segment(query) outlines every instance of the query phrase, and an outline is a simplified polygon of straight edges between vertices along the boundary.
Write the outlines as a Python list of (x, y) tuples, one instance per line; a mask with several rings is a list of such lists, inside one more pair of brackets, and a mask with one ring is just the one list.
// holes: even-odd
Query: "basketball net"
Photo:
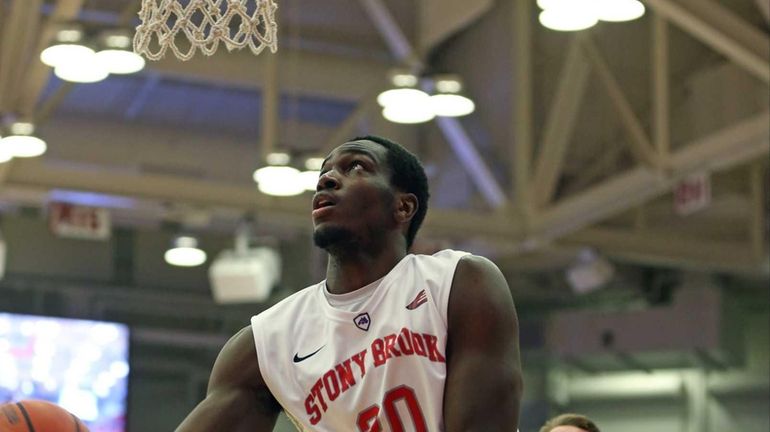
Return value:
[[(268, 46), (274, 54), (277, 49), (277, 25), (274, 17), (277, 6), (273, 0), (142, 0), (142, 5), (139, 15), (141, 22), (137, 27), (134, 39), (134, 51), (151, 60), (160, 60), (169, 48), (177, 58), (185, 61), (191, 59), (198, 49), (207, 56), (213, 55), (221, 41), (229, 51), (247, 47), (256, 55)], [(182, 49), (177, 44), (177, 36), (181, 33), (189, 42), (189, 48), (185, 42)]]

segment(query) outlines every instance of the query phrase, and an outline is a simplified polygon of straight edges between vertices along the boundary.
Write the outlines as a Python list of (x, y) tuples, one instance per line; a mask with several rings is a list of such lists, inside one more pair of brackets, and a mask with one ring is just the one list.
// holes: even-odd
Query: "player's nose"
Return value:
[(333, 170), (329, 170), (320, 176), (317, 184), (316, 191), (328, 190), (329, 189), (335, 189), (333, 190), (339, 189), (340, 183), (338, 179), (332, 174)]

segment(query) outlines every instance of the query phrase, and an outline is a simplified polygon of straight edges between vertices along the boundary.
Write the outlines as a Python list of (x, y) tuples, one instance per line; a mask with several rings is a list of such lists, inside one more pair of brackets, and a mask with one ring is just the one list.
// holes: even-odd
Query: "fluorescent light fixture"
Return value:
[(180, 236), (174, 239), (174, 240), (171, 248), (165, 252), (164, 257), (165, 261), (171, 265), (183, 267), (192, 267), (202, 265), (206, 260), (207, 256), (205, 252), (198, 248), (198, 241), (195, 237), (187, 236)]
[(72, 62), (68, 61), (55, 67), (54, 72), (56, 76), (65, 81), (80, 83), (92, 83), (101, 81), (107, 78), (109, 72), (103, 63), (98, 60), (96, 53), (92, 55), (80, 58), (77, 62)]
[(645, 6), (640, 2), (636, 0), (596, 0), (595, 11), (598, 18), (603, 21), (616, 22), (621, 22), (634, 20), (639, 18), (645, 14)]
[(408, 106), (416, 104), (427, 104), (429, 96), (428, 94), (420, 90), (412, 88), (399, 88), (385, 91), (379, 94), (377, 98), (377, 103), (383, 107), (396, 106), (400, 107), (404, 106)]
[(435, 114), (431, 107), (429, 96), (427, 102), (413, 105), (406, 105), (402, 106), (392, 105), (387, 106), (383, 109), (382, 114), (386, 119), (392, 122), (406, 124), (414, 124), (427, 122), (435, 118)]
[(290, 162), (291, 158), (289, 154), (284, 152), (271, 152), (266, 157), (266, 162), (270, 165), (286, 165)]
[(558, 31), (577, 31), (586, 29), (596, 25), (598, 19), (593, 8), (587, 7), (582, 7), (583, 2), (577, 2), (577, 4), (563, 7), (554, 7), (543, 10), (539, 16), (539, 20), (542, 25), (550, 29)]
[(95, 54), (94, 50), (86, 46), (78, 44), (67, 43), (65, 44), (58, 44), (48, 47), (41, 52), (40, 58), (43, 63), (49, 66), (54, 67), (71, 63), (77, 63), (86, 58), (86, 61)]
[(472, 113), (475, 109), (475, 103), (470, 99), (464, 96), (457, 94), (438, 94), (430, 96), (430, 101), (433, 112), (438, 116), (455, 117), (464, 116)]
[(395, 86), (400, 87), (413, 87), (417, 85), (419, 81), (418, 77), (414, 74), (407, 72), (397, 72), (392, 75), (391, 81)]
[(297, 169), (286, 166), (268, 166), (256, 170), (253, 175), (254, 180), (258, 185), (258, 189), (263, 193), (274, 196), (292, 196), (302, 194), (305, 190), (305, 186)]
[(3, 144), (1, 139), (0, 142), (0, 164), (10, 161), (13, 157), (13, 156), (10, 151), (5, 148), (4, 143)]
[(131, 51), (120, 49), (110, 49), (97, 52), (96, 57), (98, 60), (109, 73), (118, 74), (131, 74), (141, 71), (145, 66), (145, 61), (143, 57)]
[(462, 91), (462, 84), (459, 78), (453, 77), (440, 77), (435, 79), (435, 87), (437, 92), (442, 93), (458, 93)]
[(320, 171), (324, 161), (324, 158), (316, 157), (312, 157), (306, 159), (304, 164), (306, 169), (312, 171)]
[(143, 69), (145, 65), (145, 61), (143, 57), (133, 52), (131, 33), (127, 30), (117, 29), (103, 32), (99, 38), (104, 48), (96, 54), (99, 59), (110, 73), (119, 74), (128, 74), (135, 73)]
[(14, 157), (25, 158), (41, 156), (47, 149), (47, 144), (41, 139), (35, 136), (19, 135), (12, 135), (4, 138), (0, 139), (0, 148), (5, 149), (0, 151), (0, 158), (1, 160), (4, 154), (9, 153)]
[(299, 174), (301, 181), (304, 186), (305, 190), (310, 191), (316, 191), (320, 175), (320, 171), (314, 170), (307, 170), (309, 171), (304, 171)]

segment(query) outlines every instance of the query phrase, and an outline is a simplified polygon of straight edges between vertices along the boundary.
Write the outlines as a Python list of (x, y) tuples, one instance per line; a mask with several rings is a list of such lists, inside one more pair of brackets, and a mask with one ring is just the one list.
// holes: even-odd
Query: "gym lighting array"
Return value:
[(305, 170), (301, 171), (289, 165), (291, 158), (289, 154), (281, 152), (275, 152), (267, 155), (266, 160), (267, 166), (258, 169), (254, 172), (253, 177), (254, 181), (258, 184), (258, 189), (263, 193), (274, 196), (293, 196), (298, 195), (306, 191), (315, 191), (317, 184), (323, 159), (314, 157), (307, 158), (304, 163)]
[[(139, 55), (132, 51), (132, 40), (131, 33), (127, 30), (114, 29), (101, 32), (95, 39), (87, 42), (85, 34), (81, 27), (74, 25), (67, 25), (57, 32), (53, 43), (41, 53), (40, 58), (43, 63), (54, 68), (55, 75), (63, 80), (78, 83), (94, 83), (105, 79), (110, 74), (128, 74), (135, 73), (143, 69), (146, 61)], [(99, 48), (98, 52), (93, 48)]]
[(7, 124), (6, 134), (0, 134), (0, 163), (7, 162), (13, 158), (23, 158), (36, 157), (41, 155), (46, 152), (47, 147), (46, 142), (34, 135), (35, 128), (33, 123), (23, 121), (13, 121)]
[[(427, 122), (438, 116), (457, 117), (470, 114), (476, 109), (473, 101), (462, 93), (462, 83), (457, 75), (439, 75), (421, 78), (411, 72), (403, 71), (396, 71), (391, 74), (391, 82), (394, 87), (381, 93), (377, 98), (378, 103), (383, 107), (382, 115), (388, 120), (395, 123), (412, 124)], [(423, 87), (432, 93), (432, 95), (422, 89)]]
[(562, 31), (577, 31), (586, 29), (596, 25), (599, 20), (613, 22), (631, 21), (640, 17), (646, 12), (643, 4), (637, 0), (537, 0), (538, 6), (543, 10), (539, 16), (539, 20), (543, 26), (553, 30)]

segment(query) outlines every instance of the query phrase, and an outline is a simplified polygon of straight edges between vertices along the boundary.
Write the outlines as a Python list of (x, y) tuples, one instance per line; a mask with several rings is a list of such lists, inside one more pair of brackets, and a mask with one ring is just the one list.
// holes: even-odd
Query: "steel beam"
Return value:
[(663, 176), (660, 172), (644, 167), (636, 168), (615, 176), (605, 182), (575, 196), (565, 198), (544, 212), (533, 224), (534, 235), (544, 239), (555, 239), (576, 231), (626, 210), (668, 191), (678, 180), (687, 175), (699, 171), (719, 171), (767, 155), (770, 150), (770, 112), (764, 112), (691, 143), (672, 155), (669, 166), (671, 171), (671, 175)]
[(531, 201), (529, 181), (532, 161), (533, 131), (533, 95), (532, 52), (532, 27), (531, 12), (532, 4), (528, 1), (515, 1), (512, 20), (513, 24), (513, 73), (511, 77), (514, 102), (514, 109), (512, 121), (513, 149), (511, 153), (512, 181), (513, 185), (512, 198), (522, 214), (525, 223), (533, 216), (534, 208)]
[(53, 38), (60, 22), (65, 22), (75, 18), (82, 7), (84, 0), (59, 0), (52, 14), (48, 17), (47, 21), (39, 31), (39, 36), (35, 45), (30, 52), (31, 57), (24, 75), (25, 79), (21, 83), (21, 95), (17, 109), (20, 115), (30, 117), (34, 115), (38, 100), (50, 78), (51, 68), (38, 60), (40, 53), (46, 48)]
[(770, 45), (767, 41), (767, 35), (762, 32), (713, 0), (642, 0), (656, 12), (694, 37), (734, 62), (748, 72), (766, 83), (770, 83)]
[(570, 138), (572, 137), (584, 93), (587, 85), (590, 69), (581, 49), (579, 38), (575, 38), (570, 46), (560, 78), (556, 94), (552, 102), (550, 111), (544, 127), (542, 144), (536, 162), (534, 176), (531, 182), (531, 196), (536, 207), (543, 207), (550, 203), (554, 195), (557, 182), (561, 174)]
[(278, 145), (280, 120), (279, 116), (280, 94), (280, 89), (278, 59), (278, 54), (268, 54), (264, 64), (265, 76), (265, 84), (262, 91), (262, 113), (260, 129), (261, 131), (261, 149), (262, 161), (259, 163), (264, 163), (267, 155)]
[(659, 157), (663, 162), (667, 161), (670, 150), (670, 96), (668, 23), (657, 13), (653, 16), (652, 23), (652, 91), (653, 111), (652, 115), (653, 121), (653, 132), (655, 148)]
[(707, 240), (677, 237), (673, 238), (670, 234), (663, 234), (650, 230), (617, 229), (607, 228), (588, 228), (563, 237), (558, 243), (570, 246), (589, 246), (600, 250), (609, 257), (619, 261), (691, 269), (697, 271), (718, 271), (751, 275), (769, 274), (767, 265), (756, 259), (752, 252), (745, 242), (711, 241)]
[(641, 123), (623, 92), (621, 87), (600, 52), (590, 38), (586, 37), (582, 40), (582, 45), (610, 99), (618, 113), (622, 124), (629, 135), (630, 150), (638, 161), (649, 166), (660, 168), (661, 164), (660, 159), (653, 149), (650, 140)]
[(2, 37), (0, 41), (0, 112), (9, 113), (15, 113), (19, 111), (18, 103), (23, 94), (19, 85), (25, 74), (25, 69), (31, 60), (40, 63), (31, 53), (35, 46), (39, 30), (41, 0), (16, 0), (11, 2), (9, 16), (3, 20)]

